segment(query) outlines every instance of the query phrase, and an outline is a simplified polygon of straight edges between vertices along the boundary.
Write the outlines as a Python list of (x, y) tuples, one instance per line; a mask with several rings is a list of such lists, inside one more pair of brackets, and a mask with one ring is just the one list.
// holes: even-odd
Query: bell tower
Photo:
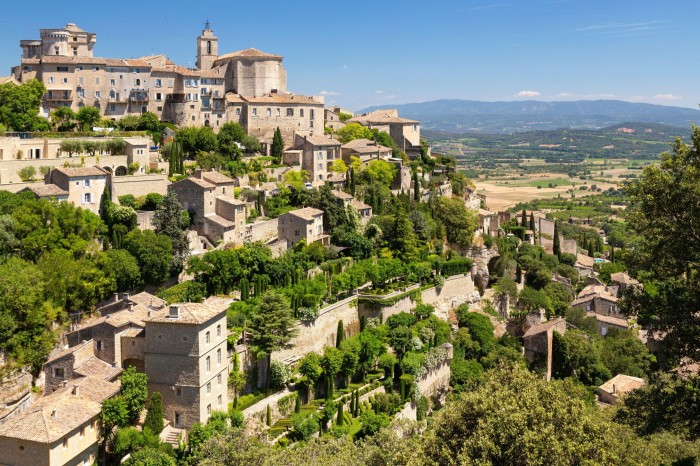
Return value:
[(210, 28), (210, 24), (208, 19), (205, 24), (205, 27), (201, 34), (197, 40), (197, 68), (200, 70), (211, 70), (214, 62), (218, 57), (218, 39)]

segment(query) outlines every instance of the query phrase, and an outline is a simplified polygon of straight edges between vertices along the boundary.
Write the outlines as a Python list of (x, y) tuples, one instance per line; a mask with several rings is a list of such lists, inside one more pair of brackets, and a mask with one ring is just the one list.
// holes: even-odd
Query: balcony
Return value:
[(53, 91), (49, 90), (45, 96), (45, 101), (72, 101), (73, 99), (72, 91), (65, 91), (61, 90), (57, 91)]
[(132, 89), (130, 92), (129, 96), (129, 100), (132, 102), (145, 102), (149, 101), (149, 94), (147, 90), (143, 89)]
[(166, 97), (166, 103), (175, 103), (179, 104), (188, 102), (187, 101), (186, 94), (182, 93), (177, 93), (179, 94), (168, 94)]

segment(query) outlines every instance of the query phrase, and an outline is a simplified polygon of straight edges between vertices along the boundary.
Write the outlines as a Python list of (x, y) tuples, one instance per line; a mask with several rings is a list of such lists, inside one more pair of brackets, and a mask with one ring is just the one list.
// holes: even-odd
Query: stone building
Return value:
[(0, 465), (29, 466), (43, 465), (52, 466), (94, 464), (97, 460), (100, 433), (98, 421), (103, 401), (116, 395), (119, 390), (119, 384), (92, 377), (84, 377), (73, 381), (69, 385), (60, 388), (50, 395), (40, 398), (24, 412), (12, 418), (11, 422), (0, 424)]
[(358, 200), (351, 195), (343, 191), (335, 190), (331, 192), (337, 198), (340, 205), (345, 208), (352, 208), (358, 215), (361, 221), (365, 226), (373, 216), (372, 207)]
[(324, 126), (331, 128), (334, 132), (344, 127), (345, 123), (341, 119), (339, 113), (327, 107), (324, 111)]
[(565, 333), (566, 329), (566, 320), (562, 318), (558, 318), (532, 327), (527, 330), (523, 336), (523, 342), (525, 358), (531, 366), (545, 368), (546, 380), (551, 380), (553, 343), (553, 333), (557, 332), (561, 334)]
[(362, 163), (366, 163), (374, 159), (389, 160), (392, 156), (392, 149), (381, 145), (374, 141), (367, 139), (357, 139), (342, 145), (341, 151), (343, 160), (348, 164), (350, 164), (353, 156), (359, 158)]
[(43, 370), (45, 377), (45, 391), (47, 395), (67, 385), (69, 381), (86, 377), (98, 378), (110, 382), (115, 382), (122, 371), (121, 368), (98, 358), (95, 353), (95, 343), (92, 339), (51, 356), (43, 366)]
[(645, 382), (642, 378), (634, 377), (622, 374), (617, 374), (617, 375), (599, 387), (598, 394), (598, 401), (607, 404), (612, 405), (616, 403), (627, 394), (645, 385)]
[(198, 303), (173, 304), (162, 311), (154, 312), (152, 316), (146, 319), (146, 326), (144, 351), (146, 372), (149, 380), (149, 392), (159, 391), (163, 397), (164, 416), (177, 428), (189, 428), (196, 422), (206, 423), (213, 411), (227, 411), (227, 380), (229, 372), (226, 341), (226, 311)]
[(278, 235), (279, 239), (287, 242), (288, 249), (294, 247), (297, 243), (303, 239), (308, 244), (319, 241), (325, 246), (330, 245), (330, 239), (329, 235), (324, 234), (323, 225), (323, 211), (315, 208), (307, 207), (305, 208), (291, 211), (279, 216), (278, 221)]
[(397, 109), (381, 109), (354, 117), (346, 122), (349, 123), (358, 123), (371, 129), (375, 129), (388, 133), (396, 143), (400, 149), (404, 152), (411, 158), (420, 158), (421, 150), (420, 123), (417, 121), (399, 117)]
[(622, 314), (618, 306), (618, 287), (592, 284), (587, 286), (579, 293), (577, 298), (571, 304), (572, 307), (578, 307), (587, 311), (587, 315), (596, 319), (599, 334), (604, 337), (611, 328), (625, 329), (629, 327), (626, 316)]
[(310, 182), (315, 186), (322, 186), (328, 181), (332, 172), (331, 167), (333, 163), (341, 158), (341, 142), (324, 135), (315, 136), (311, 135), (301, 135), (297, 133), (295, 136), (295, 144), (294, 148), (301, 151), (301, 168), (308, 172)]
[(52, 170), (47, 174), (45, 179), (46, 185), (53, 185), (64, 191), (68, 191), (67, 201), (71, 202), (75, 205), (91, 211), (96, 214), (100, 215), (100, 200), (106, 186), (111, 186), (111, 174), (107, 171), (99, 167), (86, 167), (84, 168), (57, 168)]
[(206, 172), (199, 170), (192, 176), (173, 184), (168, 188), (175, 192), (184, 209), (188, 210), (193, 220), (193, 226), (200, 235), (205, 237), (213, 244), (220, 242), (241, 244), (245, 237), (246, 213), (246, 203), (234, 197), (235, 180), (213, 171)]
[(33, 193), (38, 199), (54, 199), (60, 203), (68, 200), (68, 191), (62, 189), (54, 184), (39, 184), (35, 185), (31, 185), (19, 191), (24, 193), (25, 191)]

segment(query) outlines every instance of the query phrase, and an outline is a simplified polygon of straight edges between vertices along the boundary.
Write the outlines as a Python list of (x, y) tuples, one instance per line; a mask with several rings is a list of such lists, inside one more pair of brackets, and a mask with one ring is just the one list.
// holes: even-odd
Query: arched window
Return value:
[(212, 51), (211, 45), (211, 41), (207, 41), (207, 54), (211, 54), (211, 49)]

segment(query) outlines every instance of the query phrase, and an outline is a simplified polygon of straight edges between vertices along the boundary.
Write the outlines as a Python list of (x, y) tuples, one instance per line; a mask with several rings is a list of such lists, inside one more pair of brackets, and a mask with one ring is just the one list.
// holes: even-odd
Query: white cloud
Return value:
[(338, 92), (332, 91), (323, 90), (318, 94), (325, 96), (331, 96), (340, 95)]
[(605, 100), (612, 99), (616, 97), (614, 94), (600, 93), (602, 94), (594, 94), (586, 95), (585, 98), (591, 100)]
[(683, 98), (681, 96), (677, 96), (673, 94), (658, 94), (653, 97), (654, 100), (658, 100), (675, 101), (680, 100)]
[(569, 98), (578, 97), (577, 95), (572, 93), (566, 92), (561, 92), (555, 97), (560, 98)]
[(541, 93), (537, 91), (529, 90), (523, 90), (514, 95), (516, 97), (537, 97), (541, 95)]
[(346, 69), (349, 67), (346, 65), (342, 65), (342, 69)]
[(375, 94), (382, 94), (385, 92), (382, 90), (379, 90), (375, 91)]

